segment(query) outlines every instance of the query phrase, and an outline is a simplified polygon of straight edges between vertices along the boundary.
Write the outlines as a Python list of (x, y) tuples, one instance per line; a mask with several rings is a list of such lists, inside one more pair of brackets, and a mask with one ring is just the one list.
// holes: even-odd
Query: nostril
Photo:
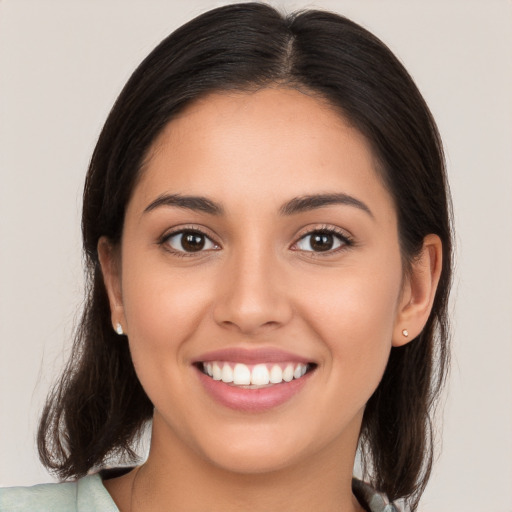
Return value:
[(250, 335), (264, 332), (279, 328), (283, 323), (275, 320), (262, 321), (261, 318), (255, 315), (240, 315), (238, 318), (230, 320), (221, 320), (218, 324), (225, 328), (235, 330), (244, 334)]
[(216, 294), (213, 312), (213, 317), (216, 323), (226, 329), (235, 329), (239, 332), (250, 335), (275, 329), (289, 322), (292, 317), (292, 307), (287, 298), (287, 294), (279, 291), (275, 280), (266, 275), (257, 272), (252, 274), (250, 278), (244, 277), (238, 277), (236, 272), (228, 284), (224, 281), (220, 284)]

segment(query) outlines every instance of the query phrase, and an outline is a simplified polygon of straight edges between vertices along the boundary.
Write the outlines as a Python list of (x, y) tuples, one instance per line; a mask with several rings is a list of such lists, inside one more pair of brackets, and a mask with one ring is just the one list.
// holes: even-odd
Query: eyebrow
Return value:
[(169, 206), (192, 210), (218, 216), (223, 214), (223, 210), (222, 206), (207, 198), (200, 196), (187, 196), (179, 194), (163, 194), (153, 201), (144, 209), (144, 214), (162, 206)]
[(373, 218), (375, 218), (369, 207), (363, 202), (349, 195), (342, 193), (337, 193), (333, 194), (322, 194), (308, 195), (295, 198), (284, 204), (280, 209), (280, 213), (287, 216), (296, 214), (315, 209), (335, 205), (345, 205), (355, 207), (365, 212)]
[[(355, 207), (365, 212), (373, 218), (373, 214), (367, 205), (363, 202), (349, 195), (342, 193), (324, 194), (307, 195), (294, 198), (283, 205), (279, 210), (281, 215), (288, 216), (316, 209), (333, 205), (346, 205)], [(197, 211), (217, 216), (222, 215), (224, 211), (223, 207), (219, 204), (203, 196), (187, 196), (179, 194), (163, 194), (150, 203), (145, 209), (144, 214), (162, 206), (168, 206), (175, 207)]]

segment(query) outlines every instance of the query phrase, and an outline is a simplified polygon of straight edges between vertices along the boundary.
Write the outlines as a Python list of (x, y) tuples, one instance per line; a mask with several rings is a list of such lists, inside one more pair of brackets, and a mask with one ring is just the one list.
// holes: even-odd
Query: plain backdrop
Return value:
[[(170, 31), (201, 12), (224, 3), (205, 0), (170, 1), (90, 0), (0, 0), (0, 485), (23, 485), (52, 480), (38, 462), (35, 445), (36, 422), (45, 396), (62, 365), (69, 348), (71, 333), (83, 297), (79, 223), (81, 190), (85, 171), (99, 131), (117, 94), (137, 64)], [(453, 364), (443, 421), (436, 424), (443, 437), (440, 455), (420, 509), (424, 512), (512, 512), (512, 7), (508, 0), (426, 0), (321, 0), (314, 2), (277, 0), (271, 3), (289, 11), (304, 7), (319, 7), (343, 13), (371, 30), (388, 44), (409, 69), (436, 117), (445, 145), (454, 203), (457, 237), (457, 263), (452, 305), (454, 323)]]

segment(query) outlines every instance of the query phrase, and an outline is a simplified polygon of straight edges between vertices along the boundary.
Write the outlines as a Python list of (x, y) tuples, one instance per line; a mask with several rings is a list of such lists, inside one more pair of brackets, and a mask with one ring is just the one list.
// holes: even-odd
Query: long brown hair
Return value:
[(248, 3), (226, 6), (207, 12), (178, 29), (159, 44), (134, 72), (117, 100), (105, 124), (92, 157), (85, 184), (82, 227), (87, 277), (86, 303), (68, 366), (48, 399), (41, 418), (38, 437), (40, 457), (44, 464), (63, 478), (79, 477), (111, 460), (134, 461), (133, 443), (153, 413), (153, 406), (141, 386), (134, 371), (127, 343), (122, 343), (112, 329), (109, 307), (98, 259), (97, 244), (101, 235), (118, 244), (121, 236), (126, 205), (138, 180), (145, 154), (165, 125), (189, 103), (210, 92), (224, 90), (248, 90), (278, 83), (312, 92), (324, 99), (368, 138), (378, 162), (378, 169), (396, 204), (402, 257), (406, 267), (418, 253), (427, 234), (436, 233), (443, 242), (443, 268), (431, 314), (421, 336), (401, 348), (393, 348), (383, 379), (366, 406), (360, 440), (367, 475), (375, 487), (393, 499), (406, 498), (413, 511), (429, 477), (433, 457), (432, 410), (446, 375), (448, 359), (448, 330), (447, 305), (451, 276), (451, 211), (442, 147), (436, 125), (423, 98), (404, 67), (382, 42), (356, 23), (333, 13), (306, 10), (285, 17), (266, 4)]

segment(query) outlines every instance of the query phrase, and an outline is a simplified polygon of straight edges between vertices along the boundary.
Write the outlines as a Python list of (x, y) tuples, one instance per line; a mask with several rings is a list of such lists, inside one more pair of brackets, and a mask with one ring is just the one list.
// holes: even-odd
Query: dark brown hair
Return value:
[(121, 343), (111, 325), (109, 305), (98, 260), (97, 245), (101, 235), (118, 244), (122, 232), (125, 209), (138, 178), (145, 155), (163, 128), (187, 105), (211, 91), (246, 90), (275, 85), (298, 88), (323, 98), (368, 138), (378, 162), (378, 170), (393, 197), (397, 213), (402, 256), (405, 266), (419, 253), (426, 234), (436, 233), (443, 242), (443, 268), (431, 314), (420, 336), (403, 347), (393, 348), (383, 379), (365, 408), (360, 443), (367, 474), (376, 488), (387, 493), (390, 499), (406, 498), (413, 511), (430, 475), (433, 453), (431, 414), (446, 374), (448, 357), (447, 303), (451, 276), (451, 236), (450, 205), (442, 148), (436, 125), (421, 95), (406, 70), (383, 43), (362, 27), (339, 15), (318, 11), (303, 11), (285, 17), (266, 4), (249, 3), (226, 6), (208, 12), (187, 23), (162, 41), (134, 72), (118, 98), (102, 130), (89, 167), (84, 192), (82, 228), (88, 281), (85, 305), (72, 354), (64, 374), (49, 397), (41, 418), (38, 439), (40, 456), (44, 464), (63, 478), (79, 477), (111, 460), (135, 460), (133, 445), (154, 409), (136, 377), (127, 343)]

